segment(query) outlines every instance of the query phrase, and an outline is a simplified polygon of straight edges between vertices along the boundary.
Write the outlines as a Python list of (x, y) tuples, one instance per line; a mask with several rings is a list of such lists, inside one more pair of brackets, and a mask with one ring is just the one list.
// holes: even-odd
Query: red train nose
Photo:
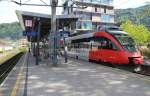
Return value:
[(144, 62), (143, 58), (134, 58), (133, 60), (134, 64), (143, 64)]

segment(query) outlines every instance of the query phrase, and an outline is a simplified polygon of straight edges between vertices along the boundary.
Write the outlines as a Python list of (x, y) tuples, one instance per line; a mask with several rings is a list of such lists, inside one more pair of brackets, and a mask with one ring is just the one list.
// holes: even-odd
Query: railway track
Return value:
[(3, 81), (7, 76), (12, 69), (17, 63), (20, 58), (23, 54), (23, 52), (22, 52), (18, 54), (6, 61), (2, 64), (0, 66), (0, 85)]
[(134, 73), (143, 75), (148, 76), (150, 76), (150, 66), (146, 65), (142, 65), (139, 67), (141, 67), (140, 71), (136, 72), (134, 70), (135, 66), (133, 64), (125, 65), (116, 65), (109, 63), (104, 63), (100, 62), (102, 63), (94, 61), (90, 61), (90, 62), (102, 65), (103, 66), (115, 68), (126, 71)]
[[(136, 72), (134, 70), (135, 66), (133, 65), (112, 65), (107, 67), (111, 67), (116, 68), (118, 69), (130, 72), (142, 75), (149, 76), (150, 76), (150, 66), (142, 65), (139, 67), (141, 68), (140, 71)], [(105, 66), (108, 66), (106, 65), (102, 64)]]
[(128, 65), (124, 66), (119, 66), (115, 65), (114, 68), (116, 68), (127, 71), (139, 74), (143, 75), (150, 76), (150, 66), (143, 65), (139, 66), (141, 67), (140, 71), (136, 72), (134, 70), (135, 66), (131, 65), (126, 66)]

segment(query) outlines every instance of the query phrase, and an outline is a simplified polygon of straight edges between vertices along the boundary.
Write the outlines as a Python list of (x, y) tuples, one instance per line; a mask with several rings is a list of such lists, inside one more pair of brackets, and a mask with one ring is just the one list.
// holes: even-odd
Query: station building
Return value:
[(114, 13), (113, 0), (65, 0), (63, 3), (63, 10), (62, 14), (69, 15), (75, 15), (79, 17), (78, 22), (77, 20), (76, 24), (72, 25), (72, 30), (76, 30), (74, 32), (82, 30), (82, 31), (85, 30), (85, 31), (90, 30), (96, 30), (100, 27), (102, 26), (113, 25), (115, 24), (114, 19), (114, 15), (115, 17)]

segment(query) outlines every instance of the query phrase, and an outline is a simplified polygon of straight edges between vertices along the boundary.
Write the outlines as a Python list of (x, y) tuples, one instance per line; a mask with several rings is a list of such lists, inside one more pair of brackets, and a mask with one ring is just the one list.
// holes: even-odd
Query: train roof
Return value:
[(116, 28), (107, 28), (96, 31), (98, 30), (95, 31), (93, 30), (85, 31), (81, 31), (78, 33), (72, 34), (69, 36), (70, 37), (66, 39), (69, 40), (69, 41), (72, 40), (80, 39), (84, 37), (84, 38), (88, 38), (92, 37), (95, 32), (106, 32), (113, 35), (127, 35), (128, 33), (123, 31), (118, 27), (114, 27)]
[(113, 30), (109, 30), (108, 33), (113, 34), (123, 34), (127, 35), (128, 33), (123, 31)]
[(111, 27), (113, 26), (104, 26), (106, 27), (101, 27), (97, 29), (99, 30), (90, 30), (82, 31), (84, 30), (79, 31), (76, 33), (70, 34), (70, 37), (78, 36), (81, 35), (93, 33), (98, 32), (103, 32), (104, 31), (109, 33), (110, 34), (126, 34), (127, 36), (128, 33), (123, 31), (120, 27), (115, 26)]
[(128, 33), (123, 31), (120, 27), (114, 26), (112, 27), (104, 27), (106, 28), (101, 30), (103, 31), (104, 30), (109, 33), (112, 34), (128, 34)]

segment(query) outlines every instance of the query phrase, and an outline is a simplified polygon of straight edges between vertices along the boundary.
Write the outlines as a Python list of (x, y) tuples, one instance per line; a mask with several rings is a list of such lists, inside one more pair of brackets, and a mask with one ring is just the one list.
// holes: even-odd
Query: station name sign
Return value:
[(25, 20), (25, 26), (28, 27), (32, 27), (32, 20)]
[(37, 36), (37, 32), (31, 31), (23, 31), (23, 36), (34, 36), (32, 37)]

